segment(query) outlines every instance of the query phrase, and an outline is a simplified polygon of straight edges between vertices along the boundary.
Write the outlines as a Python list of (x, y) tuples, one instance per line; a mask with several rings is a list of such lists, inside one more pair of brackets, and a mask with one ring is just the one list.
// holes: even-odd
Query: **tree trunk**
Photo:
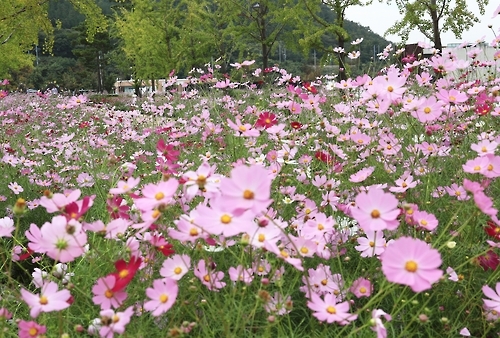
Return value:
[[(347, 77), (345, 63), (345, 53), (343, 52), (342, 53), (338, 53), (339, 71), (338, 75), (340, 80), (347, 80)], [(343, 50), (345, 45), (345, 40), (343, 36), (339, 34), (338, 37), (338, 46)]]
[(437, 13), (437, 9), (436, 0), (431, 0), (431, 8), (430, 12), (432, 21), (433, 35), (434, 48), (438, 49), (440, 54), (442, 53), (442, 45), (439, 27), (439, 18)]

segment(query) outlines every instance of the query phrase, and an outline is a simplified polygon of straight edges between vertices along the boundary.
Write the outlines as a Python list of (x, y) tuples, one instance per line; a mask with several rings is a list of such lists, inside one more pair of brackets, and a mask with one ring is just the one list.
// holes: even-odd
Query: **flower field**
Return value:
[(233, 66), (244, 81), (236, 81), (217, 73), (217, 67), (194, 70), (186, 87), (178, 89), (173, 76), (165, 94), (140, 98), (100, 98), (1, 92), (0, 109), (1, 132), (0, 237), (0, 329), (3, 337), (349, 337), (493, 337), (499, 335), (500, 297), (500, 222), (498, 215), (500, 188), (500, 82), (496, 72), (499, 62), (460, 61), (449, 55), (391, 63), (389, 56), (395, 53), (388, 47), (382, 55), (388, 65), (377, 73), (339, 81), (324, 76), (308, 83), (278, 67), (259, 72), (250, 60)]

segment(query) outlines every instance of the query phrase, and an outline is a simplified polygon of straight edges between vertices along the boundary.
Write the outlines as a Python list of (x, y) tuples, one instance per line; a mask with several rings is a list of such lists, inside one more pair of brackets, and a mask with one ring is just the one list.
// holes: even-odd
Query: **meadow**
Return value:
[(193, 71), (185, 88), (174, 87), (175, 75), (169, 80), (166, 94), (115, 98), (1, 92), (0, 109), (1, 132), (0, 237), (0, 329), (3, 337), (284, 337), (495, 337), (500, 331), (500, 285), (499, 274), (500, 222), (498, 217), (500, 162), (500, 79), (497, 75), (498, 60), (461, 62), (451, 54), (423, 59), (402, 55), (388, 46), (379, 57), (387, 65), (375, 73), (339, 81), (327, 75), (308, 82), (275, 66), (261, 73), (251, 60), (234, 65), (231, 77), (224, 77), (213, 64)]

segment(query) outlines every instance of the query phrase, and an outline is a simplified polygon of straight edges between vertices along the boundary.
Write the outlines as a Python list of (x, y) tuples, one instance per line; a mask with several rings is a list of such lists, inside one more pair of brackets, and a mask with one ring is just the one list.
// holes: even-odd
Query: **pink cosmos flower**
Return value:
[(145, 197), (135, 199), (135, 205), (141, 210), (151, 210), (161, 205), (166, 204), (172, 204), (174, 196), (179, 185), (179, 183), (175, 178), (171, 178), (166, 181), (162, 181), (157, 184), (146, 184), (142, 190), (142, 195)]
[(437, 100), (435, 96), (429, 96), (431, 97), (421, 99), (421, 101), (416, 111), (411, 114), (416, 118), (422, 123), (433, 121), (437, 119), (441, 116), (443, 108), (442, 102)]
[(220, 271), (218, 272), (209, 270), (211, 269), (207, 268), (205, 260), (200, 260), (197, 266), (194, 270), (194, 275), (200, 279), (200, 280), (209, 290), (218, 289), (225, 287), (226, 283), (221, 281), (224, 277), (224, 273)]
[(12, 237), (12, 233), (15, 229), (14, 225), (14, 221), (9, 217), (5, 217), (0, 219), (0, 237)]
[(430, 231), (434, 231), (438, 225), (438, 221), (436, 217), (432, 214), (422, 211), (418, 210), (413, 213), (412, 217), (414, 225), (424, 230)]
[(46, 330), (46, 326), (40, 325), (37, 323), (33, 321), (27, 321), (21, 320), (18, 324), (18, 337), (21, 338), (32, 338), (45, 337)]
[(360, 257), (371, 257), (375, 255), (380, 255), (385, 251), (386, 241), (384, 237), (382, 231), (366, 231), (366, 237), (358, 237), (357, 241), (359, 245), (355, 247), (356, 250), (361, 252)]
[(130, 177), (126, 181), (122, 181), (120, 180), (117, 184), (117, 188), (111, 188), (109, 192), (109, 193), (114, 195), (119, 194), (127, 193), (137, 186), (140, 181), (140, 177), (136, 178)]
[(376, 168), (372, 166), (370, 167), (361, 169), (361, 170), (356, 173), (351, 175), (349, 179), (350, 182), (358, 183), (363, 181), (367, 179), (373, 172), (375, 169)]
[(325, 321), (328, 323), (338, 322), (341, 325), (345, 325), (357, 318), (357, 315), (349, 313), (349, 302), (346, 301), (341, 303), (337, 303), (337, 297), (333, 294), (329, 293), (325, 294), (323, 299), (318, 295), (312, 292), (310, 300), (308, 300), (307, 305), (310, 309), (314, 311), (313, 316), (317, 318), (320, 321)]
[(175, 255), (168, 258), (163, 262), (162, 267), (159, 272), (161, 276), (167, 278), (175, 280), (179, 280), (190, 270), (191, 266), (191, 260), (189, 256), (185, 254), (181, 255)]
[(101, 310), (106, 310), (112, 308), (112, 307), (116, 309), (119, 308), (127, 297), (127, 293), (124, 291), (111, 291), (115, 286), (116, 281), (116, 277), (113, 275), (109, 275), (98, 279), (95, 285), (93, 286), (92, 291), (94, 295), (92, 299), (95, 305), (101, 305)]
[(397, 218), (401, 212), (398, 208), (398, 200), (393, 194), (384, 192), (382, 189), (372, 188), (366, 192), (362, 192), (355, 197), (356, 208), (351, 209), (352, 216), (358, 221), (359, 225), (365, 232), (370, 231), (375, 231), (388, 229), (393, 230), (397, 228), (399, 224)]
[(147, 311), (151, 311), (153, 316), (157, 317), (166, 312), (172, 307), (176, 300), (178, 292), (178, 288), (177, 281), (173, 279), (167, 278), (162, 279), (157, 279), (153, 281), (153, 288), (146, 288), (146, 295), (151, 299), (144, 304), (144, 309)]
[(382, 262), (382, 270), (388, 281), (409, 286), (415, 292), (420, 292), (431, 288), (433, 283), (437, 282), (444, 273), (439, 268), (442, 262), (440, 254), (437, 250), (432, 248), (425, 242), (421, 240), (408, 237), (400, 237), (388, 246), (380, 258)]
[(371, 330), (377, 333), (377, 338), (386, 338), (387, 336), (387, 330), (384, 325), (382, 321), (381, 317), (384, 317), (386, 321), (391, 321), (392, 317), (381, 309), (374, 309), (372, 312), (372, 317), (371, 321), (372, 325)]
[(184, 189), (188, 198), (192, 198), (200, 191), (204, 193), (209, 193), (209, 196), (216, 196), (219, 191), (220, 179), (219, 175), (214, 174), (215, 170), (215, 166), (210, 166), (210, 163), (205, 162), (195, 171), (189, 171), (183, 174), (184, 185)]
[(12, 182), (8, 184), (8, 188), (12, 190), (14, 194), (18, 195), (20, 193), (24, 191), (24, 189), (16, 182)]
[(222, 178), (220, 189), (222, 193), (222, 197), (226, 203), (232, 207), (236, 211), (252, 210), (256, 214), (264, 211), (271, 204), (270, 191), (272, 181), (269, 175), (269, 171), (265, 168), (259, 165), (252, 166), (239, 166), (231, 170), (231, 178)]
[(364, 297), (368, 297), (371, 295), (372, 289), (372, 285), (370, 281), (362, 277), (361, 277), (356, 280), (353, 283), (350, 289), (350, 290), (355, 296), (359, 298)]
[(252, 284), (253, 278), (253, 270), (251, 269), (245, 269), (243, 266), (239, 265), (235, 268), (236, 267), (230, 267), (228, 271), (229, 276), (231, 281), (236, 282), (242, 282), (248, 285)]
[(84, 253), (87, 242), (87, 236), (79, 222), (72, 220), (68, 222), (64, 216), (54, 216), (51, 223), (47, 222), (43, 224), (40, 230), (40, 233), (42, 241), (38, 252), (45, 253), (50, 257), (58, 262), (65, 263), (72, 261)]
[(63, 209), (67, 205), (73, 202), (77, 201), (81, 194), (81, 191), (78, 189), (66, 192), (63, 194), (58, 193), (52, 194), (48, 196), (42, 196), (40, 200), (40, 204), (47, 209), (47, 212), (52, 213), (57, 212)]
[(100, 311), (101, 323), (102, 325), (99, 331), (100, 337), (111, 338), (114, 336), (114, 333), (123, 334), (125, 331), (125, 326), (129, 323), (131, 318), (134, 313), (134, 307), (130, 305), (125, 311), (121, 312), (116, 312), (112, 309), (104, 310)]
[(30, 308), (30, 314), (32, 318), (36, 318), (41, 312), (46, 312), (59, 311), (65, 309), (71, 305), (68, 302), (71, 296), (70, 292), (65, 289), (58, 292), (58, 287), (57, 283), (53, 282), (49, 282), (44, 284), (39, 295), (32, 294), (28, 291), (23, 288), (21, 290), (21, 294), (22, 298)]
[(489, 299), (483, 299), (484, 306), (489, 310), (493, 310), (499, 312), (500, 312), (500, 282), (497, 282), (494, 290), (485, 284), (482, 288), (483, 293), (487, 297), (489, 297)]
[(215, 235), (222, 235), (226, 237), (234, 236), (247, 231), (254, 225), (254, 215), (251, 211), (235, 212), (234, 205), (230, 204), (228, 200), (218, 198), (213, 200), (212, 200), (209, 207), (199, 204), (197, 208), (198, 215), (194, 223), (198, 225), (203, 225), (203, 229), (210, 234)]

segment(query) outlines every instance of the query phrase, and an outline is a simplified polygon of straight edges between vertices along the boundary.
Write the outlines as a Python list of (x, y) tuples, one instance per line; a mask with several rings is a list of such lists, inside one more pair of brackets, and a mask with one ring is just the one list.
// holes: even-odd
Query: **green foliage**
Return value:
[[(415, 28), (435, 44), (436, 48), (442, 49), (440, 37), (442, 33), (451, 31), (459, 40), (463, 32), (467, 30), (480, 20), (468, 8), (466, 0), (394, 0), (399, 10), (404, 17), (387, 30), (385, 34), (392, 34), (399, 35), (403, 41), (407, 40), (410, 33)], [(485, 13), (485, 7), (489, 2), (489, 0), (474, 0), (481, 15)], [(390, 4), (393, 0), (387, 0)]]

